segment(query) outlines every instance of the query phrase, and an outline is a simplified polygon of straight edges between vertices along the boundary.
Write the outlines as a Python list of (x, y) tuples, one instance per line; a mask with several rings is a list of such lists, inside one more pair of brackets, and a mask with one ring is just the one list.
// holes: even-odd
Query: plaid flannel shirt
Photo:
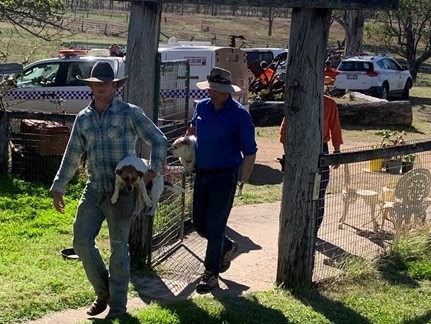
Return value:
[(140, 107), (114, 99), (109, 107), (100, 115), (94, 108), (92, 103), (77, 115), (72, 130), (60, 167), (55, 177), (50, 190), (65, 193), (67, 184), (76, 173), (84, 153), (87, 155), (89, 179), (87, 184), (100, 192), (112, 192), (114, 188), (116, 166), (125, 156), (136, 155), (136, 144), (138, 137), (151, 146), (151, 169), (159, 174), (164, 166), (167, 152), (167, 139), (160, 129), (146, 116)]

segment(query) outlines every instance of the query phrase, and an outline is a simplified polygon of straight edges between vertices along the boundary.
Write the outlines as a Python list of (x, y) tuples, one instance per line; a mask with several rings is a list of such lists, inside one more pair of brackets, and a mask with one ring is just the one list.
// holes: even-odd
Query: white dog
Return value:
[(135, 156), (128, 156), (118, 163), (115, 170), (116, 176), (114, 192), (111, 198), (111, 203), (114, 204), (118, 201), (119, 191), (123, 189), (131, 193), (134, 189), (138, 190), (137, 198), (133, 212), (133, 215), (138, 215), (146, 206), (148, 209), (147, 215), (151, 216), (155, 214), (160, 197), (166, 187), (176, 193), (184, 193), (185, 189), (177, 185), (165, 183), (162, 175), (156, 175), (151, 182), (151, 189), (149, 189), (149, 194), (143, 179), (143, 174), (148, 171), (149, 165), (149, 161)]
[(173, 143), (171, 148), (171, 152), (173, 157), (178, 157), (187, 175), (191, 175), (195, 169), (195, 153), (196, 137), (193, 135), (186, 135), (176, 139)]

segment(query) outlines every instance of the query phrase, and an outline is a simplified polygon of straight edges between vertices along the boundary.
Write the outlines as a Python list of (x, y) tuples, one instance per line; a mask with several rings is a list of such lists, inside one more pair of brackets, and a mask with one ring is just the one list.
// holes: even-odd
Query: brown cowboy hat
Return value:
[(118, 88), (123, 86), (127, 78), (127, 75), (123, 78), (114, 78), (114, 72), (110, 63), (108, 62), (103, 62), (99, 61), (94, 64), (90, 74), (90, 77), (85, 79), (78, 76), (76, 78), (88, 83), (91, 82), (114, 82)]
[(199, 89), (206, 90), (211, 89), (216, 91), (223, 92), (232, 93), (241, 91), (240, 87), (232, 84), (231, 79), (231, 72), (227, 70), (223, 69), (219, 67), (215, 67), (210, 71), (210, 75), (208, 75), (206, 81), (201, 81), (196, 83), (196, 85)]

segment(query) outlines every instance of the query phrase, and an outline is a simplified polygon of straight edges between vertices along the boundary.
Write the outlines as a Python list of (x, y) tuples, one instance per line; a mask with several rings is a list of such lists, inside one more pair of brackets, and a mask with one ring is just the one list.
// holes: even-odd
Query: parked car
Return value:
[[(40, 60), (32, 63), (24, 67), (23, 72), (18, 75), (17, 80), (17, 87), (6, 94), (3, 98), (3, 102), (7, 110), (16, 111), (45, 112), (62, 112), (70, 114), (76, 114), (88, 104), (92, 98), (91, 90), (83, 81), (76, 78), (78, 76), (85, 78), (89, 77), (92, 68), (95, 62), (100, 61), (110, 62), (116, 76), (121, 79), (125, 74), (125, 59), (121, 57), (109, 57), (109, 51), (107, 56), (93, 56), (85, 51), (81, 50), (61, 50), (58, 57)], [(118, 95), (121, 96), (120, 90)]]
[(395, 96), (400, 96), (404, 100), (409, 100), (409, 91), (413, 85), (413, 79), (407, 67), (401, 65), (392, 57), (385, 55), (362, 55), (347, 57), (343, 59), (337, 68), (337, 73), (334, 85), (335, 89), (333, 91), (337, 93), (343, 93), (347, 91), (357, 91), (369, 95), (385, 99)]

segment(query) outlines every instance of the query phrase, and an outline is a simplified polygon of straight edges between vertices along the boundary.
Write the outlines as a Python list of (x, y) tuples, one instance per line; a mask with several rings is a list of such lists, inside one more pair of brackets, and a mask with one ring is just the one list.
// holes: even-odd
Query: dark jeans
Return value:
[(222, 259), (224, 251), (230, 248), (231, 241), (225, 235), (225, 230), (230, 212), (232, 207), (235, 194), (238, 175), (238, 168), (222, 168), (224, 169), (201, 170), (196, 170), (196, 175), (194, 183), (193, 204), (193, 222), (197, 232), (201, 236), (207, 239), (207, 246), (205, 259), (204, 261), (205, 269), (214, 273), (219, 273), (222, 263)]
[[(316, 235), (322, 223), (324, 215), (325, 201), (325, 196), (327, 187), (329, 182), (330, 174), (330, 168), (327, 166), (320, 168), (321, 179), (320, 186), (318, 203), (315, 228), (316, 233)], [(324, 142), (323, 147), (323, 153), (325, 154), (329, 152), (328, 149), (328, 144)]]

